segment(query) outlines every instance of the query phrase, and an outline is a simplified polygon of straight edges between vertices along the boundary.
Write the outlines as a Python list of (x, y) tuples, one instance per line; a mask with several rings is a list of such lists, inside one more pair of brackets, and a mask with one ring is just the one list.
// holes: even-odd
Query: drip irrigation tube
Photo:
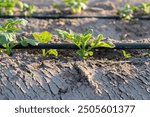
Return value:
[[(78, 47), (74, 44), (38, 44), (40, 45), (34, 46), (29, 45), (25, 47), (21, 45), (18, 45), (13, 48), (14, 49), (78, 49)], [(115, 48), (112, 49), (150, 49), (150, 43), (113, 43), (115, 44)], [(109, 49), (111, 48), (107, 48), (99, 47), (96, 49)], [(0, 47), (1, 48), (5, 49), (4, 48), (4, 46), (3, 48), (1, 44)]]
[[(68, 15), (39, 15), (25, 16), (21, 15), (15, 16), (4, 15), (0, 15), (0, 18), (6, 18), (4, 19), (11, 18), (28, 18), (43, 19), (75, 19), (79, 18), (78, 19), (87, 18), (91, 18), (106, 19), (111, 19), (120, 20), (122, 19), (118, 16), (82, 16)], [(132, 19), (146, 20), (150, 20), (150, 16), (137, 16), (139, 17), (135, 17)]]

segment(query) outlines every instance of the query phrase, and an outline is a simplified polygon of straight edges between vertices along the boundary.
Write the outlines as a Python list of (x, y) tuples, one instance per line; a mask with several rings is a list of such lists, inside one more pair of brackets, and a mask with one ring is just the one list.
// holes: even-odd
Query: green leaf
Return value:
[(16, 0), (16, 2), (19, 6), (21, 11), (23, 10), (23, 2), (22, 2), (18, 0)]
[(33, 37), (38, 41), (36, 42), (43, 43), (47, 43), (51, 41), (52, 36), (49, 32), (45, 31), (46, 32), (41, 32), (40, 34), (36, 33), (33, 33)]
[(90, 46), (93, 47), (95, 46), (95, 42), (93, 41), (91, 41)]
[(28, 23), (27, 20), (23, 19), (19, 19), (13, 20), (14, 19), (10, 19), (8, 20), (3, 24), (5, 25), (0, 26), (0, 31), (3, 32), (9, 32), (7, 33), (15, 32), (21, 29), (16, 26), (24, 26)]
[(9, 42), (9, 38), (6, 36), (2, 34), (0, 34), (0, 44), (3, 44), (1, 45), (8, 43)]
[[(66, 37), (67, 34), (68, 36), (68, 32), (58, 29), (54, 30), (56, 31), (56, 33), (60, 38), (65, 39)], [(72, 33), (72, 31), (70, 30), (71, 35)]]
[(21, 39), (20, 44), (25, 47), (28, 46), (28, 42), (26, 40), (22, 40)]
[(100, 43), (103, 39), (103, 35), (101, 34), (99, 34), (96, 40), (92, 43), (91, 44), (92, 49), (94, 47), (99, 47), (100, 45)]
[(29, 39), (27, 41), (30, 45), (35, 46), (39, 45), (38, 44), (35, 40)]
[(92, 36), (92, 34), (88, 33), (90, 34), (88, 34), (84, 36), (79, 37), (83, 40), (81, 40), (82, 42), (81, 43), (83, 44), (80, 44), (84, 47), (86, 47), (88, 43)]
[(131, 58), (132, 57), (130, 53), (128, 53), (124, 50), (122, 50), (123, 56), (126, 58)]
[(80, 57), (84, 59), (87, 54), (88, 53), (84, 52), (81, 48), (80, 50), (77, 50), (76, 52)]
[(99, 34), (97, 38), (97, 40), (101, 41), (102, 39), (103, 41), (103, 37), (104, 38), (102, 34)]
[(6, 44), (12, 41), (14, 41), (15, 35), (14, 33), (0, 33), (0, 44)]
[(141, 6), (140, 7), (142, 11), (144, 11), (145, 14), (150, 14), (150, 3), (141, 3)]
[(98, 46), (99, 47), (112, 48), (116, 47), (114, 45), (114, 44), (107, 42), (100, 42)]
[(89, 56), (93, 56), (93, 52), (91, 51), (89, 51), (88, 54)]
[(19, 43), (23, 46), (28, 46), (29, 44), (33, 46), (37, 46), (38, 44), (35, 40), (26, 38), (27, 37), (22, 37), (20, 42), (19, 40)]
[(51, 49), (47, 51), (46, 54), (51, 54), (57, 57), (58, 55), (58, 54), (57, 50)]

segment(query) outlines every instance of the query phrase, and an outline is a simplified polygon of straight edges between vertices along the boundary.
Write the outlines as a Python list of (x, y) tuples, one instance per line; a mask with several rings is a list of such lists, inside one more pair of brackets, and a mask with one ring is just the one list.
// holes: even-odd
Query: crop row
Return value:
[(138, 6), (134, 6), (127, 3), (122, 7), (123, 8), (118, 9), (116, 13), (118, 14), (116, 15), (119, 15), (122, 19), (129, 20), (130, 20), (137, 15), (150, 15), (150, 3), (142, 3)]
[[(23, 19), (19, 19), (13, 20), (14, 19), (10, 19), (1, 26), (0, 27), (0, 44), (6, 49), (6, 53), (9, 55), (11, 54), (12, 50), (16, 45), (20, 44), (23, 46), (28, 46), (28, 44), (35, 46), (41, 43), (45, 44), (50, 42), (52, 38), (52, 34), (46, 31), (39, 33), (33, 33), (34, 41), (33, 39), (29, 39), (26, 37), (24, 37), (24, 36), (19, 39), (16, 39), (16, 32), (19, 30), (21, 30), (21, 27), (26, 25), (28, 23), (27, 20)], [(77, 49), (77, 54), (79, 54), (81, 58), (85, 58), (93, 55), (93, 52), (91, 50), (98, 47), (102, 47), (113, 48), (114, 46), (114, 44), (110, 42), (112, 41), (106, 41), (108, 42), (103, 41), (103, 35), (101, 34), (95, 39), (91, 39), (95, 37), (92, 36), (92, 30), (88, 30), (86, 33), (82, 34), (77, 34), (71, 31), (69, 32), (57, 29), (56, 31), (58, 35), (59, 36), (64, 39), (68, 39), (74, 43), (79, 49), (78, 51)], [(58, 52), (56, 50), (52, 49), (46, 51), (46, 49), (42, 49), (42, 55), (45, 56), (49, 54), (52, 54), (56, 56), (58, 55)], [(86, 47), (88, 43), (91, 46)]]
[[(28, 47), (29, 45), (33, 46), (38, 47), (39, 44), (46, 44), (50, 43), (52, 39), (52, 35), (50, 32), (46, 31), (38, 33), (32, 33), (32, 35), (34, 39), (30, 39), (24, 36), (19, 38), (18, 40), (17, 35), (17, 31), (21, 30), (22, 26), (24, 26), (28, 23), (27, 20), (23, 19), (18, 19), (14, 20), (12, 19), (8, 19), (4, 24), (0, 26), (0, 38), (1, 52), (6, 52), (9, 56), (12, 52), (12, 49), (20, 45), (23, 47)], [(58, 29), (57, 28), (56, 33), (61, 39), (67, 39), (71, 41), (74, 45), (77, 50), (76, 51), (76, 52), (80, 57), (84, 59), (90, 56), (93, 56), (93, 52), (92, 49), (99, 48), (99, 47), (106, 48), (115, 48), (115, 44), (113, 43), (111, 39), (104, 40), (104, 38), (102, 34), (100, 34), (96, 37), (98, 38), (94, 38), (92, 34), (93, 32), (93, 30), (89, 30), (83, 34), (74, 33), (74, 32), (70, 30), (69, 32), (62, 30)], [(44, 49), (47, 47), (43, 47), (42, 49), (41, 47), (42, 55), (45, 56), (51, 54), (57, 56), (58, 56), (58, 53), (56, 49), (48, 49), (50, 50)], [(146, 44), (142, 46), (146, 46), (148, 50), (150, 48), (150, 44)], [(128, 57), (126, 52), (124, 50), (122, 51), (125, 57)], [(127, 48), (125, 45), (124, 46), (124, 48)], [(134, 45), (130, 45), (130, 47), (132, 46)], [(51, 46), (52, 48), (52, 45)]]
[[(24, 3), (19, 0), (0, 0), (0, 14), (3, 15), (13, 16), (16, 11), (22, 12), (20, 13), (27, 17), (32, 15), (37, 9), (38, 7), (34, 5), (30, 4), (28, 4)], [(130, 20), (138, 15), (140, 16), (143, 15), (149, 15), (150, 13), (150, 4), (149, 2), (147, 3), (141, 3), (141, 4), (137, 6), (133, 6), (127, 3), (121, 8), (116, 10), (116, 15), (121, 18), (125, 20)], [(81, 13), (81, 11), (87, 8), (88, 0), (62, 0), (65, 5), (70, 8), (70, 9), (73, 14), (76, 13)], [(53, 5), (53, 7), (57, 8), (58, 8), (58, 10), (60, 5), (54, 2)], [(55, 18), (60, 18), (57, 15), (55, 17), (53, 16), (51, 17)]]

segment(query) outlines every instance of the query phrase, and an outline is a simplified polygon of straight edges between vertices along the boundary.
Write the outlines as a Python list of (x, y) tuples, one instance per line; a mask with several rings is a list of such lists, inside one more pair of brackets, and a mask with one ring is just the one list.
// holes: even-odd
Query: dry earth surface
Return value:
[[(39, 99), (46, 100), (56, 99), (61, 100), (74, 99), (78, 100), (83, 99), (97, 100), (104, 99), (113, 99), (128, 99), (132, 100), (139, 99), (150, 99), (150, 57), (147, 56), (147, 50), (139, 50), (129, 51), (133, 56), (129, 59), (125, 59), (122, 55), (121, 50), (118, 51), (114, 50), (96, 50), (94, 57), (89, 58), (84, 61), (78, 58), (74, 52), (70, 50), (59, 50), (59, 56), (57, 57), (50, 56), (44, 57), (41, 56), (38, 50), (14, 50), (14, 55), (9, 57), (5, 54), (0, 54), (0, 99), (17, 99), (21, 100), (26, 99), (33, 99), (31, 100)], [(82, 32), (88, 29), (94, 29), (94, 36), (96, 36), (101, 32), (105, 37), (109, 37), (118, 42), (150, 42), (150, 21), (145, 21), (137, 20), (130, 22), (126, 22), (118, 20), (102, 20), (94, 18), (90, 19), (87, 18), (83, 19), (58, 19), (54, 20), (50, 19), (49, 20), (27, 19), (30, 23), (22, 30), (29, 35), (33, 32), (38, 32), (47, 30), (55, 34), (55, 29), (58, 28), (62, 29), (67, 30), (71, 29), (76, 32)], [(115, 8), (122, 5), (126, 1), (116, 0), (112, 0), (111, 3)], [(33, 3), (40, 5), (47, 5), (47, 2), (52, 2), (49, 0), (37, 0), (32, 0)], [(104, 0), (90, 0), (91, 4), (89, 5), (101, 4), (98, 2), (103, 2), (104, 5)], [(101, 13), (111, 14), (111, 10), (103, 10), (102, 9)], [(135, 4), (143, 0), (133, 0), (127, 1)], [(6, 20), (0, 18), (0, 25)], [(61, 40), (56, 38), (53, 42), (61, 42)], [(30, 3), (32, 2), (29, 0), (23, 0)]]

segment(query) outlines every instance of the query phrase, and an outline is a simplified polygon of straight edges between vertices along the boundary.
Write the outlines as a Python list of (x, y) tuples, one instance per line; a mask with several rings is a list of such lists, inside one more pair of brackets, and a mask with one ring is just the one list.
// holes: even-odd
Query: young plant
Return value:
[(98, 35), (99, 36), (95, 39), (93, 40), (91, 39), (95, 37), (92, 36), (93, 31), (92, 30), (88, 30), (86, 33), (82, 34), (77, 34), (73, 32), (72, 31), (68, 32), (61, 30), (57, 29), (59, 30), (56, 30), (57, 33), (59, 37), (60, 37), (64, 39), (68, 39), (74, 43), (79, 49), (78, 51), (77, 49), (77, 53), (81, 58), (85, 59), (89, 56), (93, 56), (92, 48), (93, 49), (99, 47), (101, 47), (114, 48), (114, 44), (113, 43), (109, 41), (107, 42), (103, 41), (103, 36), (102, 34)]
[(87, 8), (87, 6), (88, 0), (64, 0), (64, 3), (70, 8), (73, 13), (81, 13), (81, 11)]
[(23, 4), (23, 13), (25, 16), (29, 16), (33, 14), (37, 9), (37, 7), (33, 5), (29, 4), (31, 5), (24, 3)]
[(134, 14), (135, 11), (138, 10), (138, 7), (129, 5), (127, 2), (123, 7), (118, 10), (117, 10), (116, 14), (120, 16), (122, 19), (127, 20), (131, 20), (133, 18)]
[(141, 3), (140, 9), (146, 14), (150, 14), (150, 3)]
[(14, 19), (10, 19), (8, 20), (1, 26), (0, 27), (0, 32), (7, 33), (14, 33), (19, 30), (21, 30), (21, 27), (26, 25), (28, 22), (28, 21), (24, 19), (20, 19), (12, 20)]
[(132, 57), (130, 53), (128, 53), (124, 50), (122, 50), (123, 56), (128, 59), (129, 58), (131, 58)]
[(14, 20), (12, 19), (8, 19), (10, 20), (6, 20), (8, 21), (3, 24), (5, 25), (0, 26), (0, 44), (6, 49), (6, 53), (9, 55), (11, 54), (12, 50), (18, 43), (14, 43), (16, 40), (15, 41), (16, 37), (16, 31), (21, 30), (22, 29), (18, 27), (21, 26), (19, 27), (23, 26), (27, 24), (27, 21), (24, 19), (18, 19)]
[(25, 16), (30, 15), (32, 15), (35, 10), (36, 12), (36, 6), (32, 5), (29, 5), (25, 3), (21, 2), (21, 0), (0, 0), (0, 14), (7, 15), (14, 15), (14, 14), (16, 11), (17, 9), (19, 12), (23, 12), (23, 13)]
[[(49, 32), (45, 31), (46, 32), (42, 32), (38, 34), (39, 33), (33, 33), (33, 36), (38, 43), (47, 43), (51, 41), (52, 37), (52, 36)], [(42, 55), (45, 56), (49, 54), (51, 54), (55, 56), (58, 56), (58, 54), (57, 50), (51, 49), (47, 51), (44, 49), (42, 49)]]
[(11, 33), (6, 34), (8, 33), (1, 33), (0, 36), (0, 43), (6, 50), (7, 55), (10, 55), (12, 51), (11, 51), (13, 47), (14, 47), (18, 44), (14, 44), (14, 41), (15, 35)]
[(0, 13), (6, 15), (13, 15), (15, 11), (17, 5), (18, 5), (20, 10), (22, 10), (23, 6), (23, 3), (19, 0), (0, 0)]

